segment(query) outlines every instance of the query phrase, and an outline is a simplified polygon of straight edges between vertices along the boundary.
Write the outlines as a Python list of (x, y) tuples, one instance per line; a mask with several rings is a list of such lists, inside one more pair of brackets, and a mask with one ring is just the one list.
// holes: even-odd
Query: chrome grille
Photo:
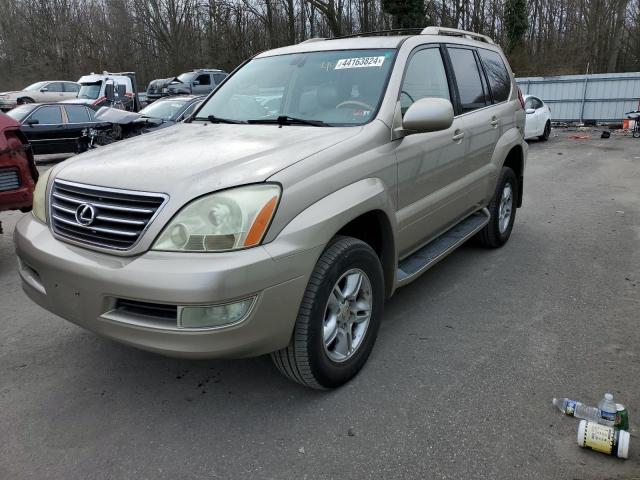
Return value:
[(20, 186), (20, 181), (17, 170), (13, 169), (4, 169), (0, 171), (0, 192), (18, 189)]
[(50, 206), (51, 223), (54, 233), (79, 242), (112, 249), (125, 250), (134, 246), (167, 198), (161, 194), (122, 190), (92, 186), (60, 180), (55, 180), (51, 189)]

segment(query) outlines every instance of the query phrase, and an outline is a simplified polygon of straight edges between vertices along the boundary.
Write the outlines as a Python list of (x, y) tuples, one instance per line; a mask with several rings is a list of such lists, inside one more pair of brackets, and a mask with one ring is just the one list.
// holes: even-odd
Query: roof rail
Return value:
[(351, 38), (358, 37), (376, 36), (387, 35), (412, 35), (420, 33), (422, 30), (422, 28), (400, 28), (398, 29), (393, 29), (374, 31), (370, 31), (351, 34), (334, 37), (326, 39), (324, 40), (334, 40)]
[(491, 44), (495, 44), (495, 42), (489, 37), (485, 35), (463, 30), (459, 29), (433, 26), (425, 27), (421, 32), (421, 34), (426, 35), (445, 35), (462, 37), (486, 43)]
[(324, 41), (328, 39), (321, 37), (314, 37), (301, 41), (303, 42), (299, 42), (299, 44), (311, 43), (313, 42)]

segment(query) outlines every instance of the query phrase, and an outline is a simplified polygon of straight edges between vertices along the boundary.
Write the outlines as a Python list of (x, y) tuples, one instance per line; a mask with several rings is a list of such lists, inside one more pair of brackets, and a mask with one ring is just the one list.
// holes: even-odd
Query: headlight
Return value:
[(35, 188), (33, 196), (33, 200), (32, 211), (34, 216), (45, 224), (47, 223), (46, 214), (46, 192), (47, 184), (52, 170), (51, 168), (40, 175)]
[(186, 205), (166, 226), (154, 244), (153, 250), (196, 252), (214, 252), (234, 250), (256, 246), (261, 242), (275, 212), (281, 192), (279, 185), (269, 184), (247, 186), (214, 193), (200, 198)]

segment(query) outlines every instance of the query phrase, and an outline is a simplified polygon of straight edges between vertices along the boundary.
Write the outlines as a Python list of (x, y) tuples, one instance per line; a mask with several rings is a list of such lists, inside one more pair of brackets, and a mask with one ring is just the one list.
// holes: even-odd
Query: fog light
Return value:
[(210, 328), (233, 324), (243, 320), (249, 313), (254, 303), (255, 297), (235, 302), (221, 305), (199, 306), (183, 306), (179, 307), (178, 318), (178, 328)]

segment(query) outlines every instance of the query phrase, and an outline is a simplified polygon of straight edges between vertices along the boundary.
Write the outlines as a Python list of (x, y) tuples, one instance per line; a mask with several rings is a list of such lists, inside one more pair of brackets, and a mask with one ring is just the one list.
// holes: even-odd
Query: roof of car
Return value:
[(336, 50), (365, 49), (381, 49), (379, 48), (393, 49), (397, 48), (409, 36), (371, 36), (369, 37), (359, 37), (331, 39), (314, 39), (294, 45), (279, 48), (263, 52), (255, 58), (293, 53)]

